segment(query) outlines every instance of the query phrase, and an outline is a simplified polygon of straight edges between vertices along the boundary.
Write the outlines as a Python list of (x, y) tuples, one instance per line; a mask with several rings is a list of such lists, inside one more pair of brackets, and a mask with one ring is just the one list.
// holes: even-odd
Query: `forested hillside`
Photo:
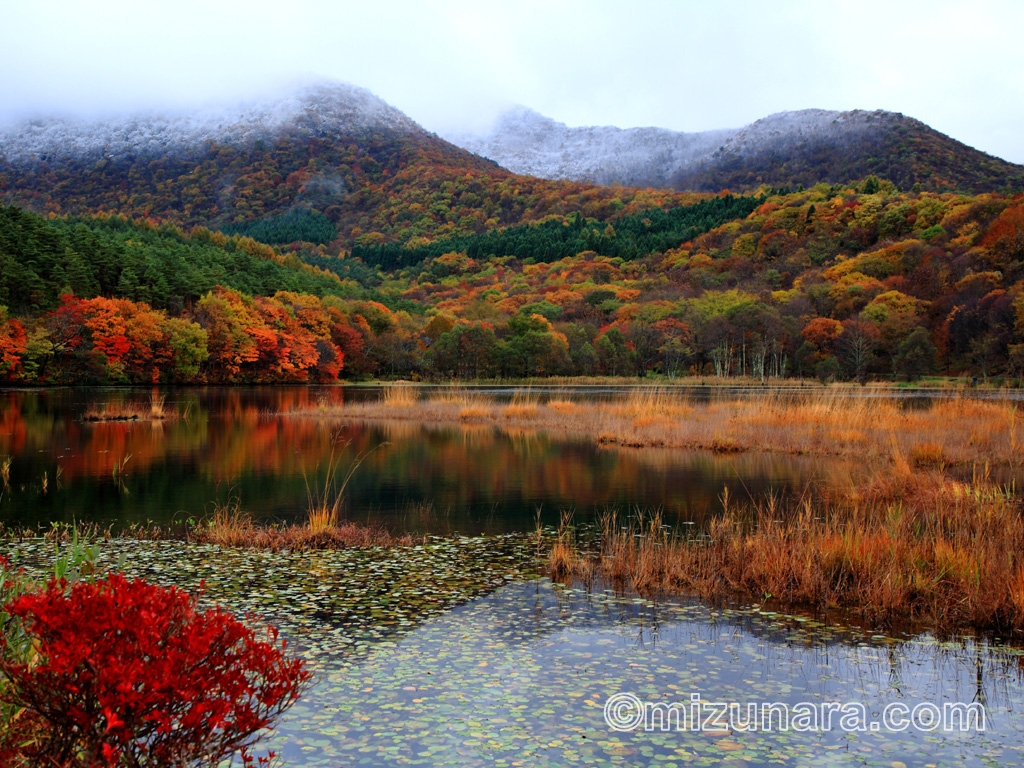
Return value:
[[(19, 382), (92, 381), (329, 381), (342, 377), (385, 376), (420, 378), (586, 375), (816, 376), (822, 379), (916, 378), (927, 373), (1018, 378), (1024, 373), (1024, 196), (900, 193), (888, 182), (871, 177), (855, 187), (827, 186), (755, 199), (728, 196), (638, 217), (624, 205), (606, 221), (572, 212), (527, 228), (515, 227), (440, 244), (364, 251), (366, 259), (300, 250), (287, 255), (245, 237), (196, 230), (191, 233), (115, 217), (46, 219), (9, 207), (0, 216), (1, 301), (8, 306), (0, 323), (0, 377)], [(637, 232), (687, 232), (685, 241), (638, 238)], [(300, 263), (300, 258), (347, 277), (340, 279)], [(611, 248), (644, 242), (644, 247), (613, 255)]]

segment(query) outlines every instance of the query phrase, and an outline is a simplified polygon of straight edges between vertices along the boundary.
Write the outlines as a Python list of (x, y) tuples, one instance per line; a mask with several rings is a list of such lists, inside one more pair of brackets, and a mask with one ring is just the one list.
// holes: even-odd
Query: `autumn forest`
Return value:
[[(391, 245), (359, 237), (336, 255), (311, 239), (272, 245), (241, 235), (113, 215), (43, 217), (12, 206), (0, 210), (0, 376), (9, 383), (296, 383), (379, 377), (422, 379), (569, 376), (818, 377), (822, 380), (919, 379), (928, 374), (1020, 378), (1024, 365), (1024, 203), (1019, 195), (900, 192), (890, 183), (870, 177), (858, 185), (793, 191), (758, 190), (754, 196), (688, 196), (633, 193), (628, 206), (615, 197), (592, 217), (577, 210), (475, 234), (413, 239)], [(464, 179), (439, 185), (451, 201), (473, 196), (473, 181)], [(330, 220), (310, 213), (283, 220), (300, 231)], [(267, 240), (283, 224), (280, 216), (261, 232)], [(533, 206), (551, 210), (567, 207), (557, 199)]]

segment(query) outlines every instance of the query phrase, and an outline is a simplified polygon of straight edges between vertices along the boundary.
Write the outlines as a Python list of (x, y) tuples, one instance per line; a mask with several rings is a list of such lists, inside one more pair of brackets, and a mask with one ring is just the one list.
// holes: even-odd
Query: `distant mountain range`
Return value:
[(1024, 168), (976, 151), (911, 119), (894, 113), (805, 111), (771, 116), (741, 129), (686, 134), (659, 129), (571, 128), (521, 108), (505, 114), (488, 136), (439, 138), (365, 89), (337, 82), (318, 82), (271, 99), (232, 108), (168, 114), (150, 113), (93, 122), (54, 118), (36, 119), (0, 131), (0, 201), (40, 213), (85, 214), (104, 211), (244, 234), (272, 243), (311, 242), (345, 247), (399, 243), (420, 246), (435, 239), (476, 235), (495, 228), (576, 212), (598, 219), (686, 200), (638, 192), (641, 187), (718, 192), (853, 182), (875, 173), (905, 189), (984, 191), (1024, 187)]
[(763, 184), (775, 187), (811, 186), (819, 182), (848, 183), (872, 174), (888, 179), (906, 190), (918, 182), (924, 189), (982, 191), (1004, 188), (1024, 188), (1024, 168), (973, 149), (903, 114), (888, 112), (807, 110), (774, 114), (739, 129), (684, 133), (657, 128), (569, 127), (521, 106), (504, 113), (487, 135), (449, 135), (447, 139), (516, 173), (600, 184), (615, 184), (713, 192), (724, 189), (747, 190)]

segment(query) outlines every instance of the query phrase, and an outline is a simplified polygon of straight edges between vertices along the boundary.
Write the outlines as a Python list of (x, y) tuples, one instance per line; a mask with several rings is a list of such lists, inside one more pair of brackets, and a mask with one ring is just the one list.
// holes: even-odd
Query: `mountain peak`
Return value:
[(319, 136), (357, 135), (374, 130), (387, 130), (402, 133), (424, 133), (422, 128), (404, 114), (365, 89), (342, 82), (317, 80), (304, 83), (282, 94), (223, 107), (168, 111), (146, 111), (100, 120), (55, 117), (31, 119), (12, 126), (0, 134), (0, 154), (14, 164), (54, 158), (93, 159), (189, 152), (213, 142), (238, 146), (292, 130)]

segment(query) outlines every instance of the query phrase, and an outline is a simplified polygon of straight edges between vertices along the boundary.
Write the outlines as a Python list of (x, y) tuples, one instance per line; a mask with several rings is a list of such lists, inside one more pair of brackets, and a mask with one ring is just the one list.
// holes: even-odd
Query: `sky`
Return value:
[(253, 100), (312, 77), (342, 80), (367, 88), (437, 134), (484, 131), (502, 109), (519, 103), (569, 125), (653, 126), (689, 131), (739, 127), (775, 112), (805, 108), (891, 110), (908, 115), (981, 150), (1024, 165), (1024, 3), (1019, 0), (928, 1), (856, 0), (807, 2), (723, 0), (517, 0), (499, 3), (482, 0), (273, 0), (174, 0), (0, 0), (0, 122), (56, 113), (95, 117), (122, 111), (183, 109)]

